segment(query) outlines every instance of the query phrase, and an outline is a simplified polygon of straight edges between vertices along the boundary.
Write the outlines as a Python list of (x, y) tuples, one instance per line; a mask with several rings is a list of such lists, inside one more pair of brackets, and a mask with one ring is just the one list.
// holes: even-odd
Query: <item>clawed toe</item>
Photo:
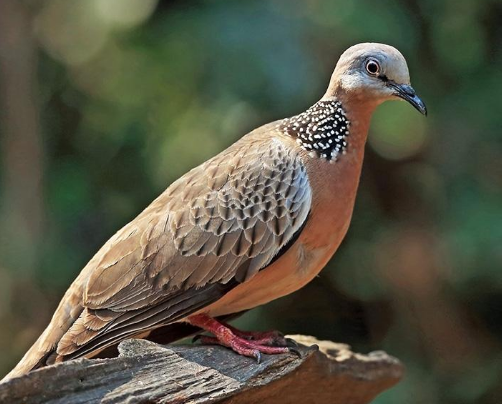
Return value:
[(301, 359), (302, 357), (302, 353), (296, 348), (292, 347), (288, 347), (289, 352), (294, 354), (299, 358)]
[(272, 354), (293, 353), (301, 358), (301, 352), (296, 348), (298, 345), (294, 340), (287, 338), (281, 333), (277, 331), (259, 332), (253, 332), (241, 331), (233, 327), (201, 314), (190, 318), (191, 323), (202, 328), (207, 331), (211, 332), (215, 336), (196, 335), (192, 341), (199, 341), (204, 344), (215, 344), (225, 346), (242, 355), (255, 358), (259, 364), (262, 359), (262, 354)]
[(257, 362), (257, 364), (260, 364), (262, 361), (262, 355), (260, 351), (259, 350), (255, 350), (255, 358)]
[(301, 358), (301, 353), (296, 347), (272, 346), (259, 344), (255, 341), (250, 341), (237, 336), (233, 336), (227, 340), (222, 341), (215, 337), (199, 335), (192, 340), (199, 341), (203, 344), (218, 345), (227, 346), (236, 352), (242, 355), (255, 358), (258, 364), (262, 362), (262, 354), (272, 354), (292, 353)]
[(294, 339), (290, 338), (285, 338), (286, 345), (290, 347), (299, 347), (299, 345)]

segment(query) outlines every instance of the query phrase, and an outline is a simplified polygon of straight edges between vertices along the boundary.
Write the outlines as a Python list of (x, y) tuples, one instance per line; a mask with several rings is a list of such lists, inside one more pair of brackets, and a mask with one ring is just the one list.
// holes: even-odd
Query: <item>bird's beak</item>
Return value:
[(422, 114), (426, 116), (427, 114), (427, 110), (425, 104), (410, 85), (404, 84), (398, 84), (392, 81), (388, 81), (388, 85), (394, 89), (394, 94), (399, 97), (408, 102)]

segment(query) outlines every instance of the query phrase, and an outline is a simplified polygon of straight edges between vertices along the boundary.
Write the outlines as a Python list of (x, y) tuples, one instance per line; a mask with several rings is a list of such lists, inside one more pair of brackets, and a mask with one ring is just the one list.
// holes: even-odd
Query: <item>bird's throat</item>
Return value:
[(314, 157), (319, 157), (330, 161), (334, 161), (347, 152), (350, 123), (340, 101), (332, 100), (321, 100), (315, 104), (306, 111), (298, 115), (283, 120), (279, 128), (283, 132), (295, 138), (300, 147), (308, 151)]

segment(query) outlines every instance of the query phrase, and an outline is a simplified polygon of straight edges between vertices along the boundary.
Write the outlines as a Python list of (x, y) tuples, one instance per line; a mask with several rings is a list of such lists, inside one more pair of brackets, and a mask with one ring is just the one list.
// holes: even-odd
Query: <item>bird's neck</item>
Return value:
[(350, 123), (346, 117), (346, 113), (341, 103), (336, 100), (329, 100), (325, 101), (321, 100), (304, 112), (300, 114), (284, 120), (281, 125), (280, 129), (285, 133), (295, 138), (300, 147), (311, 153), (311, 155), (328, 160), (337, 160), (339, 156), (345, 154), (347, 147), (347, 138), (349, 134)]
[(280, 126), (281, 131), (294, 138), (300, 147), (309, 152), (312, 157), (316, 157), (333, 162), (343, 158), (350, 147), (360, 150), (364, 147), (371, 114), (374, 108), (358, 103), (354, 105), (343, 99), (331, 98), (323, 98), (303, 113), (283, 120)]

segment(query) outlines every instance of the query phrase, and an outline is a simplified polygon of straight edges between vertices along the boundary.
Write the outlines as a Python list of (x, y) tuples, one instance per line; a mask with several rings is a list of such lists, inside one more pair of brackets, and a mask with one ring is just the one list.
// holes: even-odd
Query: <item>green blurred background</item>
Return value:
[(97, 249), (180, 175), (218, 152), (256, 126), (303, 111), (322, 95), (338, 57), (348, 46), (365, 40), (395, 45), (407, 58), (415, 88), (427, 103), (430, 117), (425, 119), (406, 103), (390, 102), (379, 108), (373, 120), (359, 194), (349, 234), (329, 266), (305, 289), (244, 315), (237, 324), (252, 329), (277, 328), (288, 333), (301, 333), (347, 343), (364, 352), (381, 348), (402, 359), (408, 370), (402, 383), (377, 398), (376, 404), (502, 403), (502, 2), (493, 0), (406, 0), (212, 1), (96, 0), (73, 2), (64, 0), (32, 1), (0, 0), (0, 375), (8, 371), (42, 331), (66, 288)]

